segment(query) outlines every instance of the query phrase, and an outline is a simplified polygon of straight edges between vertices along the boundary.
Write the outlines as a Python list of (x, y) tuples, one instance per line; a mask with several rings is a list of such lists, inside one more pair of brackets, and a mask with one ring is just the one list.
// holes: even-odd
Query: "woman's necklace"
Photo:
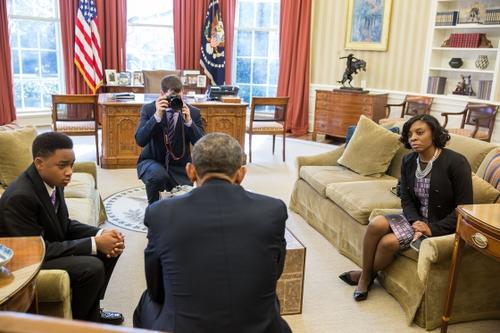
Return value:
[(415, 172), (415, 175), (417, 179), (421, 179), (426, 177), (430, 172), (432, 169), (433, 163), (439, 155), (440, 149), (438, 148), (437, 147), (433, 156), (424, 169), (423, 171), (421, 168), (420, 162), (420, 158), (418, 155), (417, 160), (417, 168)]

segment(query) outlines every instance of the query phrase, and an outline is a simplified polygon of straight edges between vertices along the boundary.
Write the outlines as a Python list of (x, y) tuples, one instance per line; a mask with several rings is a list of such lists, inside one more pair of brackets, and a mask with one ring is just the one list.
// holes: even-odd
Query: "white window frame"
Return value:
[[(265, 87), (267, 93), (271, 87), (277, 88), (277, 80), (275, 84), (270, 84), (270, 66), (271, 60), (277, 60), (279, 69), (279, 52), (277, 57), (261, 56), (253, 56), (255, 45), (255, 38), (252, 37), (251, 44), (252, 55), (248, 56), (241, 56), (238, 58), (249, 59), (250, 61), (250, 83), (241, 83), (250, 86), (250, 100), (253, 95), (253, 87)], [(234, 41), (233, 46), (232, 73), (232, 82), (236, 85), (238, 85), (237, 78), (237, 50), (238, 32), (267, 32), (270, 34), (276, 32), (278, 36), (278, 44), (279, 42), (279, 21), (276, 27), (239, 27), (239, 11), (240, 1), (237, 0), (235, 15)], [(252, 83), (253, 79), (253, 59), (267, 59), (267, 81), (263, 84)], [(254, 20), (256, 17), (258, 8), (257, 3), (270, 3), (272, 4), (277, 3), (279, 8), (279, 0), (261, 0), (259, 1), (244, 1), (246, 2), (254, 2)], [(250, 104), (251, 100), (246, 102)], [(271, 20), (273, 13), (271, 13)]]
[[(56, 11), (56, 17), (54, 18), (39, 17), (20, 15), (11, 14), (12, 9), (8, 10), (9, 30), (13, 20), (27, 20), (41, 22), (46, 22), (55, 23), (56, 31), (56, 53), (58, 57), (58, 79), (60, 88), (58, 92), (64, 94), (66, 90), (64, 72), (64, 60), (62, 52), (62, 40), (59, 5), (59, 0), (53, 0)], [(11, 58), (13, 55), (12, 50), (17, 50), (18, 60), (21, 74), (14, 74), (14, 68), (12, 67), (13, 82), (27, 80), (43, 81), (43, 76), (29, 77), (33, 74), (28, 75), (22, 74), (22, 65), (21, 51), (26, 50), (43, 51), (49, 49), (37, 48), (13, 47), (11, 44)], [(51, 107), (30, 108), (26, 109), (24, 106), (24, 101), (23, 94), (24, 87), (22, 85), (21, 94), (22, 105), (20, 106), (16, 105), (16, 112), (17, 116), (22, 118), (24, 117), (48, 115), (51, 115)], [(40, 104), (43, 105), (42, 94), (41, 96)], [(33, 2), (33, 6), (37, 6), (37, 2)], [(17, 44), (20, 46), (20, 39)], [(14, 103), (16, 99), (14, 95)], [(20, 35), (17, 36), (18, 40)], [(15, 92), (13, 86), (13, 92)]]
[[(137, 27), (142, 28), (140, 27), (151, 28), (164, 28), (171, 29), (172, 33), (172, 37), (173, 35), (173, 21), (172, 24), (158, 24), (136, 23), (128, 23), (128, 12), (127, 14), (127, 32), (129, 27)], [(174, 68), (160, 68), (162, 69), (171, 70), (169, 69), (175, 70), (176, 65), (175, 62), (175, 49), (172, 55), (174, 59)], [(126, 59), (125, 64), (127, 68), (127, 71), (132, 71), (135, 69), (128, 68), (128, 63), (127, 58), (128, 54), (125, 55)], [(144, 69), (147, 70), (151, 68), (143, 68), (143, 64), (141, 59), (141, 64), (140, 68), (134, 70), (136, 70), (136, 71)], [(172, 1), (172, 11), (173, 9), (173, 2), (174, 1), (170, 0), (168, 1)], [(128, 53), (129, 48), (127, 47), (126, 49)], [(172, 40), (173, 45), (174, 44), (174, 40)], [(126, 43), (128, 42), (127, 40)]]

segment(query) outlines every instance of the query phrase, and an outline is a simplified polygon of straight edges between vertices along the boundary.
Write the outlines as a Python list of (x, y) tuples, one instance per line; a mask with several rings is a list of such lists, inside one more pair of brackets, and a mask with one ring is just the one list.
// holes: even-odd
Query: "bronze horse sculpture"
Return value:
[[(343, 58), (348, 58), (348, 60), (346, 68), (341, 81), (337, 81), (337, 82), (342, 84), (345, 88), (345, 82), (347, 81), (350, 87), (353, 87), (351, 83), (353, 79), (352, 75), (358, 73), (358, 70), (361, 70), (366, 71), (366, 63), (365, 61), (361, 59), (357, 59), (353, 57), (352, 56), (349, 60), (349, 57), (345, 57)], [(353, 58), (357, 60), (352, 61), (348, 61)]]

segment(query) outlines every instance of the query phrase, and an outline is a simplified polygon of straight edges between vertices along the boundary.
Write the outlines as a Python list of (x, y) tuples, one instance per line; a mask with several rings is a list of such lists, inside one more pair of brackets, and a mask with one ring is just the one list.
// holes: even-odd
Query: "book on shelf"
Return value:
[(485, 15), (484, 24), (491, 24), (489, 25), (496, 24), (500, 24), (500, 8), (490, 8), (485, 10)]
[(442, 12), (437, 12), (436, 17), (435, 26), (453, 26), (457, 24), (459, 13), (458, 11), (446, 11)]
[(431, 76), (428, 78), (428, 82), (427, 93), (434, 94), (444, 94), (445, 87), (447, 78), (445, 77), (435, 76)]
[(446, 47), (467, 48), (476, 48), (480, 47), (483, 34), (481, 33), (452, 33), (446, 41), (442, 45)]
[(488, 100), (490, 99), (492, 87), (492, 80), (479, 80), (477, 96), (479, 99)]

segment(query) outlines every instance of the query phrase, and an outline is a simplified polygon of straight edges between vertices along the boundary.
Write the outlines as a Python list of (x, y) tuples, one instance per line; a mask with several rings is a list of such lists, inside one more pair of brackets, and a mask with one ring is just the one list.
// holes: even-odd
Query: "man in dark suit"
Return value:
[(149, 205), (159, 199), (159, 191), (169, 190), (178, 185), (192, 185), (185, 171), (185, 166), (190, 160), (190, 144), (194, 144), (204, 135), (204, 131), (199, 110), (183, 102), (182, 84), (178, 76), (167, 76), (161, 80), (161, 92), (156, 101), (144, 105), (141, 110), (140, 122), (135, 134), (135, 138), (138, 145), (144, 148), (138, 160), (137, 168), (138, 176), (145, 184)]
[(45, 243), (45, 256), (42, 269), (59, 269), (66, 270), (70, 277), (72, 292), (72, 312), (75, 319), (118, 324), (123, 322), (123, 315), (116, 312), (102, 311), (98, 304), (103, 297), (117, 259), (124, 249), (124, 239), (122, 234), (115, 230), (103, 230), (70, 219), (64, 197), (64, 188), (70, 181), (75, 158), (72, 140), (62, 133), (49, 132), (37, 136), (33, 142), (32, 151), (35, 162), (10, 185), (0, 199), (0, 236), (42, 236)]
[(283, 270), (286, 247), (284, 236), (287, 207), (281, 200), (246, 191), (240, 185), (247, 171), (241, 165), (243, 154), (239, 143), (227, 134), (211, 133), (199, 140), (193, 148), (192, 163), (187, 163), (186, 170), (189, 178), (199, 186), (185, 195), (159, 201), (146, 209), (145, 223), (148, 227), (148, 244), (145, 250), (145, 267), (147, 287), (134, 314), (134, 326), (177, 333), (215, 332), (220, 333), (265, 333), (292, 332), (287, 324), (280, 316), (276, 293), (276, 284)]

